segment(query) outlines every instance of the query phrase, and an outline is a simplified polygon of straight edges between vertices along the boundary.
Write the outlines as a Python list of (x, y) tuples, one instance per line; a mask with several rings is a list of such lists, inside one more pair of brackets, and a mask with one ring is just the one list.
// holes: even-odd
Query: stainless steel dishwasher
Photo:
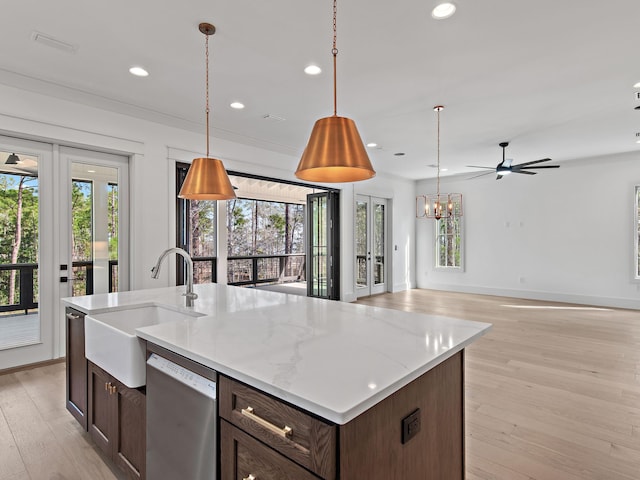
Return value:
[(152, 480), (217, 480), (216, 462), (216, 435), (217, 423), (216, 386), (217, 376), (216, 372), (188, 359), (154, 346), (148, 359), (146, 368), (147, 390), (147, 432), (146, 436), (147, 448), (147, 479)]

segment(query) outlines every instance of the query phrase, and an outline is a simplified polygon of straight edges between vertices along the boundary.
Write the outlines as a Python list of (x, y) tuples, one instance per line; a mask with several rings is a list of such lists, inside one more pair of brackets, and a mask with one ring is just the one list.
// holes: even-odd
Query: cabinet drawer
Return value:
[[(336, 426), (327, 423), (281, 401), (226, 377), (219, 376), (219, 408), (220, 416), (228, 421), (309, 470), (326, 479), (334, 479), (336, 474)], [(291, 430), (286, 433), (286, 427)]]
[(319, 480), (316, 476), (263, 444), (222, 419), (220, 423), (221, 455), (221, 475), (222, 479), (265, 480)]

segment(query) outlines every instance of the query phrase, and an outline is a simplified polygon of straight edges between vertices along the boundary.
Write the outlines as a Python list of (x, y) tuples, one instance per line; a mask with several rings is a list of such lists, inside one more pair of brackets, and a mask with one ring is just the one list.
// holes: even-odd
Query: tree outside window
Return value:
[(454, 268), (458, 269), (462, 268), (462, 243), (461, 230), (462, 218), (454, 214), (450, 216), (443, 217), (436, 221), (436, 251), (435, 260), (436, 268)]

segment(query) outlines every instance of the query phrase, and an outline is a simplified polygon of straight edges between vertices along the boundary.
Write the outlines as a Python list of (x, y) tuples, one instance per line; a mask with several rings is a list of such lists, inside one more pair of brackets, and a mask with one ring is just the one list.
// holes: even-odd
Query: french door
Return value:
[(339, 247), (339, 193), (331, 191), (307, 195), (306, 223), (307, 247), (306, 269), (307, 281), (307, 296), (337, 300), (340, 298), (340, 289), (339, 280), (340, 276)]
[(0, 136), (0, 227), (3, 233), (0, 239), (0, 369), (8, 368), (57, 358), (65, 354), (64, 309), (59, 302), (61, 297), (128, 289), (128, 158), (63, 147), (55, 145)]
[(385, 199), (361, 195), (357, 195), (355, 205), (355, 260), (356, 270), (355, 274), (356, 284), (356, 296), (361, 297), (386, 292), (387, 266), (387, 203)]

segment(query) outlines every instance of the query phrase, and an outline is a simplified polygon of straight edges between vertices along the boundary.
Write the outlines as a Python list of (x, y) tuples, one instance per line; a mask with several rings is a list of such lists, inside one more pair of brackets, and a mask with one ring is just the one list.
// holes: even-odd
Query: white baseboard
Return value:
[(516, 298), (578, 304), (592, 306), (609, 307), (640, 310), (640, 299), (635, 299), (582, 295), (558, 293), (525, 290), (507, 289), (501, 289), (489, 287), (434, 284), (426, 284), (417, 288), (431, 289), (434, 290), (500, 296)]

